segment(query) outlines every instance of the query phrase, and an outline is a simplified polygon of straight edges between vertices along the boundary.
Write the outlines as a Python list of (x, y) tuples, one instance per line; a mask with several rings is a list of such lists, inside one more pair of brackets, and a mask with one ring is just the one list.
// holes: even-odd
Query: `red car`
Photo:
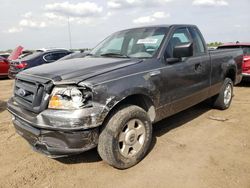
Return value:
[(9, 63), (7, 59), (1, 56), (0, 57), (0, 77), (4, 77), (8, 76)]
[(23, 48), (22, 46), (18, 46), (18, 47), (14, 49), (12, 53), (11, 53), (7, 59), (4, 57), (0, 56), (0, 77), (8, 77), (8, 73), (10, 61), (15, 60), (17, 59), (22, 52)]
[(244, 53), (244, 58), (242, 66), (242, 71), (243, 79), (248, 80), (250, 80), (250, 43), (243, 43), (238, 42), (234, 43), (226, 43), (218, 47), (218, 49), (222, 49), (237, 48), (242, 48)]

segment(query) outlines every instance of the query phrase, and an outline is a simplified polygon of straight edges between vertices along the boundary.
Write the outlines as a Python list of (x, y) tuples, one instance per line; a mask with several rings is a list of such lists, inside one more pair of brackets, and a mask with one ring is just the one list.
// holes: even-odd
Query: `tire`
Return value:
[(149, 149), (151, 143), (152, 137), (152, 125), (150, 120), (146, 112), (141, 108), (137, 106), (132, 105), (130, 106), (125, 106), (118, 109), (110, 118), (107, 122), (99, 137), (99, 141), (97, 149), (99, 154), (103, 160), (112, 166), (119, 169), (125, 169), (133, 166), (142, 160), (147, 153)]
[(213, 96), (212, 102), (213, 100), (213, 107), (219, 109), (224, 110), (229, 108), (231, 104), (233, 95), (233, 83), (231, 79), (229, 78), (225, 78), (223, 85), (219, 94), (214, 97)]

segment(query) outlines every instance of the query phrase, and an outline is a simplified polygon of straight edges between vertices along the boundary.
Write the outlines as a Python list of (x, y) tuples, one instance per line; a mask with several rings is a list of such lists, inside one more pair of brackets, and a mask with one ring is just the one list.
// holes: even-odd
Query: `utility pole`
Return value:
[(71, 31), (70, 22), (70, 18), (68, 15), (68, 31), (69, 39), (70, 51), (72, 49), (72, 45), (71, 36)]

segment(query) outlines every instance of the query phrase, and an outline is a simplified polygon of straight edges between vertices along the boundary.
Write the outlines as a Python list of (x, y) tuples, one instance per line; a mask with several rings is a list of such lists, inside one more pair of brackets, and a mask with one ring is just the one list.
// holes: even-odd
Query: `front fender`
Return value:
[(139, 74), (119, 79), (114, 80), (97, 85), (93, 86), (93, 102), (95, 103), (99, 103), (103, 108), (101, 117), (103, 121), (105, 118), (112, 109), (119, 103), (128, 97), (129, 97), (133, 95), (143, 95), (149, 98), (155, 107), (156, 105), (160, 95), (159, 91), (152, 81), (146, 76), (144, 76), (148, 73), (145, 73), (137, 75)]

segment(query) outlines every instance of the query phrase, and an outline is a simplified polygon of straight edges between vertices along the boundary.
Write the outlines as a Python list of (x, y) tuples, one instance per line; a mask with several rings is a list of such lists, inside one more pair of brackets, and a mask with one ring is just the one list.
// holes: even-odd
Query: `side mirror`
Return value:
[(179, 45), (178, 45), (174, 47), (173, 53), (173, 57), (176, 58), (180, 59), (181, 58), (185, 57), (189, 57), (193, 56), (193, 43), (187, 43)]

